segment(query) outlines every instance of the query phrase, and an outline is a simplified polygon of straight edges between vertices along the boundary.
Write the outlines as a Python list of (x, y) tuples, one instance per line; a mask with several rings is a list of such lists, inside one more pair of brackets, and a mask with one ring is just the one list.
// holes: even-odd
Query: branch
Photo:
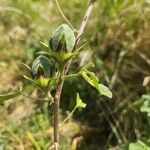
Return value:
[[(57, 88), (56, 87), (56, 91), (54, 99), (54, 143), (58, 143), (56, 144), (59, 145), (59, 114), (60, 100), (61, 95), (64, 82), (64, 79), (61, 79), (61, 81)], [(76, 39), (76, 42), (74, 50), (75, 51), (80, 39), (81, 35), (82, 35), (87, 24), (87, 22), (91, 13), (93, 6), (95, 0), (90, 0), (90, 2), (85, 14), (85, 15), (83, 19), (79, 29), (78, 32)], [(72, 58), (66, 65), (63, 70), (62, 75), (62, 76), (66, 75), (70, 67), (72, 60)], [(58, 150), (59, 148), (59, 146), (57, 147), (55, 147), (54, 150)]]
[[(95, 0), (90, 0), (89, 6), (88, 7), (85, 13), (84, 17), (82, 21), (79, 29), (78, 32), (76, 39), (76, 43), (74, 47), (74, 51), (76, 51), (76, 48), (80, 40), (81, 36), (82, 35), (87, 24), (89, 18), (94, 5)], [(72, 59), (70, 59), (67, 65), (65, 70), (65, 74), (67, 74), (68, 71), (72, 62)]]
[(80, 39), (81, 35), (82, 35), (87, 24), (87, 22), (91, 13), (94, 3), (95, 0), (90, 0), (90, 2), (89, 6), (86, 11), (85, 15), (83, 19), (79, 29), (78, 32), (76, 40), (76, 45), (77, 45)]

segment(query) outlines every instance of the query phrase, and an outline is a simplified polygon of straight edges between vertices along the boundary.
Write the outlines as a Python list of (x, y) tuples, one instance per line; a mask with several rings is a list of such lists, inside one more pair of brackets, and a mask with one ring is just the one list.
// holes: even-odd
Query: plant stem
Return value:
[(54, 143), (58, 145), (58, 149), (55, 145), (54, 150), (58, 150), (59, 148), (59, 112), (60, 102), (60, 98), (61, 94), (64, 81), (63, 79), (60, 84), (58, 86), (56, 90), (55, 96), (54, 99)]
[(70, 78), (71, 77), (75, 77), (80, 75), (80, 72), (79, 72), (75, 74), (66, 75), (61, 78), (63, 79)]
[(72, 117), (73, 114), (77, 108), (77, 106), (74, 107), (74, 108), (68, 116), (60, 123), (59, 127), (60, 127), (71, 117)]
[(64, 19), (70, 26), (75, 32), (76, 30), (70, 22), (66, 17), (61, 9), (59, 4), (58, 1), (59, 0), (55, 0), (55, 2), (57, 6), (59, 11)]
[(87, 9), (83, 19), (80, 26), (77, 37), (76, 40), (77, 38), (76, 43), (76, 47), (78, 43), (82, 34), (83, 34), (85, 28), (87, 24), (87, 22), (91, 13), (91, 11), (92, 11), (95, 0), (90, 0), (90, 3), (88, 8)]
[[(64, 82), (64, 79), (61, 79), (60, 83), (56, 89), (56, 91), (54, 99), (54, 145), (58, 145), (54, 147), (54, 150), (59, 150), (59, 113), (60, 101), (60, 97), (61, 95)], [(88, 19), (91, 13), (93, 6), (95, 0), (90, 0), (90, 2), (85, 14), (85, 15), (79, 29), (76, 40), (75, 49), (73, 50), (76, 50), (76, 48), (80, 39), (81, 35), (82, 35), (87, 24)], [(68, 71), (72, 61), (72, 59), (70, 59), (66, 66), (65, 66), (63, 70), (62, 77), (66, 75)]]

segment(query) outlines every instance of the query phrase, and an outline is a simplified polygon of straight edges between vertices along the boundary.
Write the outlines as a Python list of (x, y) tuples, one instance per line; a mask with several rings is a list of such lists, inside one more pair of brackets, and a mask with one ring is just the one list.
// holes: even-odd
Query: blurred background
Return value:
[[(96, 0), (93, 10), (84, 33), (82, 36), (79, 46), (87, 42), (81, 53), (73, 62), (69, 73), (75, 73), (90, 60), (94, 61), (95, 66), (94, 70), (102, 83), (108, 86), (113, 94), (113, 99), (108, 99), (104, 97), (99, 97), (97, 91), (85, 82), (81, 77), (73, 78), (65, 83), (61, 100), (61, 119), (63, 120), (71, 111), (75, 104), (75, 98), (77, 91), (81, 97), (87, 103), (87, 107), (81, 110), (77, 110), (66, 124), (60, 129), (61, 139), (61, 150), (149, 150), (150, 148), (150, 0)], [(37, 52), (46, 49), (39, 41), (48, 43), (50, 36), (59, 25), (65, 22), (53, 0), (0, 0), (0, 94), (4, 94), (16, 90), (22, 85), (26, 86), (25, 95), (7, 101), (3, 107), (0, 107), (0, 150), (46, 150), (51, 146), (52, 130), (52, 109), (50, 105), (37, 100), (42, 94), (22, 77), (26, 73), (26, 69), (20, 63), (25, 63), (30, 65), (37, 56)], [(75, 28), (79, 30), (79, 27), (89, 2), (89, 0), (59, 0), (59, 3), (65, 15)]]

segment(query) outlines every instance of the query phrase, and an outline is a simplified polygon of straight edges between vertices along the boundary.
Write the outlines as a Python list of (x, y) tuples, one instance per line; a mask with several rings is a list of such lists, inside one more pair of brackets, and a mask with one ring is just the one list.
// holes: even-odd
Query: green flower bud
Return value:
[(45, 76), (39, 76), (37, 80), (37, 82), (40, 87), (45, 88), (48, 86), (49, 79), (44, 77)]
[(55, 51), (71, 52), (73, 50), (75, 43), (75, 36), (73, 31), (67, 24), (63, 24), (59, 26), (55, 31), (51, 39), (50, 40), (49, 45), (52, 50)]
[[(49, 86), (50, 83), (51, 85), (50, 80), (51, 78), (55, 77), (55, 76), (57, 72), (56, 67), (56, 63), (54, 59), (52, 58), (50, 59), (44, 56), (40, 56), (36, 58), (33, 63), (31, 69), (32, 76), (36, 79), (37, 84), (43, 89), (47, 89)], [(55, 84), (54, 82), (53, 84)]]
[(40, 56), (36, 58), (33, 63), (31, 68), (32, 74), (34, 77), (40, 77), (38, 76), (42, 75), (48, 78), (49, 76), (50, 78), (51, 72), (51, 64), (48, 58), (44, 56)]

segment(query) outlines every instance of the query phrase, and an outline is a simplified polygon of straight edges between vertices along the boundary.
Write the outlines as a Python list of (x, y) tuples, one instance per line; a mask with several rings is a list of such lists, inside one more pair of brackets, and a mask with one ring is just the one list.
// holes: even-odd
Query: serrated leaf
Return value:
[(40, 56), (36, 58), (33, 63), (32, 66), (31, 71), (32, 69), (32, 73), (35, 77), (38, 73), (39, 69), (42, 69), (43, 72), (45, 77), (48, 77), (46, 78), (50, 77), (51, 73), (51, 64), (48, 58), (44, 56)]
[(22, 93), (22, 89), (20, 89), (20, 90), (15, 92), (4, 95), (0, 95), (0, 105), (4, 105), (2, 104), (7, 100), (14, 98), (18, 96)]
[(99, 84), (99, 86), (98, 90), (101, 96), (102, 95), (109, 97), (107, 98), (112, 98), (112, 93), (108, 88), (108, 87), (102, 84)]
[(83, 102), (78, 93), (77, 92), (76, 101), (76, 107), (83, 108), (87, 107), (86, 106), (86, 103), (83, 103)]
[(57, 51), (59, 46), (61, 42), (64, 43), (65, 43), (67, 51), (67, 52), (71, 52), (73, 50), (75, 43), (75, 38), (73, 30), (66, 24), (63, 24), (61, 25), (56, 29), (50, 42), (51, 47), (52, 45), (52, 50)]

